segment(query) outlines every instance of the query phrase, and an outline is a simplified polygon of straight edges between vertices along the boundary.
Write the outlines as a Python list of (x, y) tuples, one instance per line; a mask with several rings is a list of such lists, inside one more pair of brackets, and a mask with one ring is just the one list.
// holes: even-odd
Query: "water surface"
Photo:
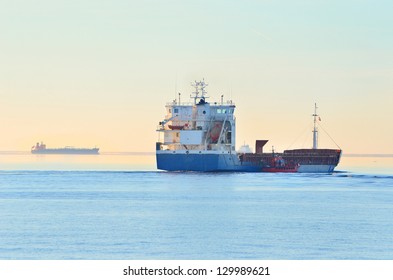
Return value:
[(393, 259), (393, 177), (392, 158), (344, 158), (336, 173), (330, 175), (318, 174), (206, 173), (174, 173), (155, 171), (153, 155), (113, 155), (59, 157), (51, 155), (38, 158), (28, 154), (14, 155), (1, 156), (3, 167), (0, 176), (0, 259), (239, 259)]

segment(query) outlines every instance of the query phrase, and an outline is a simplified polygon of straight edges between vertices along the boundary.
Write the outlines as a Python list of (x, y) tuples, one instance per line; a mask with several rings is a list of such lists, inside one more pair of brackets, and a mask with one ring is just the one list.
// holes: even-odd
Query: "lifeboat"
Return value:
[(184, 129), (184, 125), (168, 125), (169, 129), (174, 130), (183, 130)]
[(213, 126), (210, 132), (210, 136), (212, 144), (213, 143), (217, 143), (218, 139), (219, 139), (220, 133), (222, 129), (222, 123), (220, 122), (216, 122)]

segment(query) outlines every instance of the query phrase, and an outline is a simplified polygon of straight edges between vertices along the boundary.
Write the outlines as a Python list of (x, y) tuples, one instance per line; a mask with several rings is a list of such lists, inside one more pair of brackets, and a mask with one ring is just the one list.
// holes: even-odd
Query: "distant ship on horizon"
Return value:
[(69, 146), (67, 146), (63, 148), (49, 148), (51, 149), (46, 148), (46, 146), (43, 142), (39, 143), (37, 142), (31, 149), (31, 153), (34, 154), (91, 154), (98, 155), (99, 153), (99, 148), (77, 148)]

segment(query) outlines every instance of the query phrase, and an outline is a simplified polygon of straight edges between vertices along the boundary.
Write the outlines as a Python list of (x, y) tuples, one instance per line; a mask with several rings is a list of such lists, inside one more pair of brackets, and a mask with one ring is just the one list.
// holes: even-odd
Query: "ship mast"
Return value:
[[(191, 84), (195, 89), (195, 92), (192, 92), (191, 98), (195, 99), (194, 100), (194, 106), (197, 102), (198, 97), (204, 101), (205, 101), (205, 98), (208, 98), (207, 93), (208, 92), (204, 89), (209, 85), (205, 83), (204, 78), (203, 80), (198, 82), (196, 80), (195, 82)], [(198, 95), (201, 94), (201, 96)]]
[(317, 121), (317, 117), (319, 117), (319, 115), (317, 113), (317, 106), (315, 102), (314, 114), (312, 116), (314, 117), (314, 121), (313, 136), (313, 149), (317, 149), (318, 147), (318, 136)]

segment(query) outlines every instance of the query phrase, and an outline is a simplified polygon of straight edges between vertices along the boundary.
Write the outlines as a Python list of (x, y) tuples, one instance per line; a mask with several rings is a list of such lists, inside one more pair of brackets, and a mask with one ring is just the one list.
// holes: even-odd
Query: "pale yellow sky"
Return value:
[[(255, 139), (270, 139), (268, 146), (274, 145), (277, 150), (311, 146), (311, 118), (314, 102), (318, 103), (323, 127), (346, 153), (393, 153), (392, 111), (393, 105), (393, 26), (390, 13), (393, 4), (388, 1), (348, 1), (296, 1), (203, 1), (58, 1), (40, 0), (35, 2), (19, 0), (0, 4), (0, 131), (0, 150), (28, 150), (37, 141), (43, 141), (50, 147), (67, 146), (100, 147), (102, 151), (154, 151), (157, 136), (155, 128), (165, 115), (164, 105), (175, 98), (175, 92), (181, 92), (184, 102), (191, 91), (190, 82), (204, 78), (210, 84), (208, 90), (212, 101), (218, 101), (222, 93), (237, 104), (237, 147), (245, 142), (253, 147)], [(320, 133), (320, 147), (336, 147), (326, 134)]]

